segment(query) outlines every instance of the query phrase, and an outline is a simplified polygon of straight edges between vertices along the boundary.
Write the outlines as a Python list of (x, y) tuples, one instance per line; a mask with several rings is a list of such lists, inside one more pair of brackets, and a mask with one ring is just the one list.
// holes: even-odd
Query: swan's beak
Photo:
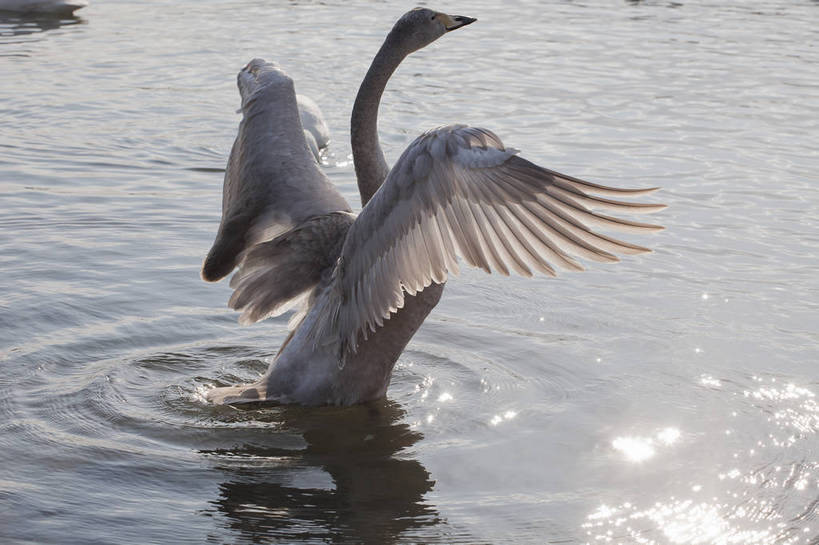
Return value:
[(441, 13), (445, 27), (447, 32), (457, 29), (470, 24), (476, 21), (478, 19), (469, 17), (456, 15), (452, 16)]

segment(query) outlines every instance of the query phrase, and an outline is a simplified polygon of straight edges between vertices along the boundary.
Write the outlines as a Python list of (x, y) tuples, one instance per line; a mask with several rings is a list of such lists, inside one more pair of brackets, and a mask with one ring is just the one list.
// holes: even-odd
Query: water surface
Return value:
[(392, 162), (422, 130), (457, 121), (486, 127), (538, 164), (607, 185), (664, 187), (653, 199), (671, 206), (656, 217), (668, 230), (633, 241), (655, 247), (655, 253), (557, 278), (502, 278), (468, 270), (448, 284), (444, 298), (399, 360), (386, 401), (346, 409), (285, 407), (245, 410), (207, 406), (200, 397), (205, 388), (257, 378), (287, 334), (286, 316), (243, 329), (225, 306), (230, 288), (201, 282), (197, 271), (219, 224), (222, 172), (238, 122), (235, 74), (252, 56), (278, 61), (324, 110), (334, 137), (323, 168), (351, 203), (359, 203), (348, 140), (351, 100), (374, 52), (405, 4), (390, 2), (133, 2), (96, 2), (70, 20), (0, 18), (0, 537), (4, 543), (484, 543), (819, 544), (819, 314), (819, 193), (816, 174), (819, 169), (819, 5), (814, 2), (457, 2), (434, 7), (480, 19), (405, 61), (385, 93), (380, 126), (386, 154)]

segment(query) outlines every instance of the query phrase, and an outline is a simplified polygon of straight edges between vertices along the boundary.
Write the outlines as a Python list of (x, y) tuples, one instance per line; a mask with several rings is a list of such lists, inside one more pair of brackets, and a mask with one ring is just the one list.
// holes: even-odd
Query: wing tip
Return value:
[(661, 211), (669, 207), (667, 204), (659, 203), (639, 203), (640, 209), (641, 207), (641, 212), (646, 213), (653, 213)]
[(618, 193), (624, 196), (636, 197), (651, 194), (661, 189), (660, 186), (651, 187), (647, 188), (617, 188), (601, 186), (602, 187), (609, 191)]
[(200, 271), (200, 277), (203, 281), (211, 283), (218, 281), (220, 279), (211, 277), (205, 270), (203, 267)]
[(231, 271), (224, 272), (222, 268), (215, 264), (210, 260), (206, 260), (203, 265), (200, 271), (200, 278), (206, 282), (214, 283), (219, 281), (227, 275)]
[(548, 169), (543, 169), (557, 177), (567, 184), (585, 193), (610, 196), (615, 196), (637, 197), (650, 194), (661, 189), (660, 186), (645, 188), (622, 188), (603, 185), (565, 175)]
[(639, 255), (644, 254), (653, 253), (653, 249), (641, 246), (635, 245), (631, 245), (627, 250), (623, 250), (623, 253), (627, 255)]
[(244, 313), (242, 314), (241, 314), (237, 320), (240, 325), (243, 326), (249, 326), (255, 323), (256, 321), (251, 318)]

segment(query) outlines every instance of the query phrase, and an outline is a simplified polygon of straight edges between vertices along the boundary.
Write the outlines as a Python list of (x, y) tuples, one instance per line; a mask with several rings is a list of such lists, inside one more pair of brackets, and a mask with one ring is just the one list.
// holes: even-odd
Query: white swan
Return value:
[(573, 255), (601, 262), (618, 261), (614, 253), (637, 254), (648, 249), (592, 232), (592, 226), (641, 233), (662, 228), (595, 213), (590, 208), (632, 212), (654, 212), (664, 205), (626, 203), (604, 197), (641, 195), (654, 190), (625, 190), (599, 186), (540, 167), (520, 157), (489, 130), (458, 125), (439, 128), (423, 134), (409, 146), (391, 170), (387, 166), (377, 138), (377, 109), (388, 78), (406, 56), (447, 33), (475, 21), (418, 7), (399, 18), (374, 59), (357, 95), (352, 115), (351, 134), (356, 172), (364, 209), (357, 217), (312, 159), (304, 139), (292, 80), (274, 64), (255, 58), (238, 74), (244, 114), (228, 163), (224, 185), (222, 222), (202, 271), (204, 280), (217, 281), (239, 267), (230, 284), (235, 290), (228, 304), (241, 312), (240, 322), (248, 324), (300, 304), (300, 310), (291, 322), (292, 330), (267, 372), (254, 384), (211, 389), (207, 397), (215, 403), (240, 403), (266, 400), (307, 404), (352, 404), (385, 396), (395, 361), (439, 298), (448, 275), (458, 273), (458, 258), (485, 270), (530, 276), (533, 269), (553, 276), (556, 266), (574, 271), (583, 269)]
[(75, 11), (88, 5), (88, 0), (0, 0), (0, 11), (4, 11), (21, 13), (40, 14), (70, 15)]

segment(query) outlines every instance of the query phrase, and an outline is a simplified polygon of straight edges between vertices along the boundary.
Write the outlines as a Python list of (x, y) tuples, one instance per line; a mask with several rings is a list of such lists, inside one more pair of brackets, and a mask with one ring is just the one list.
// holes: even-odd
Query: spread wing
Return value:
[(240, 71), (237, 78), (242, 101), (243, 117), (228, 162), (223, 186), (222, 218), (216, 239), (203, 265), (202, 276), (206, 281), (217, 281), (230, 273), (240, 263), (244, 253), (258, 243), (270, 240), (314, 217), (338, 211), (350, 211), (349, 205), (321, 171), (307, 146), (299, 115), (293, 81), (278, 66), (255, 58)]
[(365, 338), (403, 305), (405, 292), (413, 295), (433, 282), (444, 283), (449, 273), (458, 274), (458, 256), (471, 265), (506, 275), (511, 271), (531, 277), (533, 269), (554, 276), (556, 267), (572, 270), (583, 270), (576, 257), (602, 262), (618, 262), (616, 254), (636, 254), (651, 250), (594, 232), (597, 227), (636, 233), (656, 231), (663, 227), (621, 219), (592, 211), (596, 209), (632, 213), (660, 211), (665, 205), (622, 202), (605, 197), (644, 195), (654, 190), (624, 190), (596, 185), (543, 168), (517, 156), (515, 150), (505, 148), (499, 138), (488, 130), (454, 125), (426, 133), (410, 144), (383, 184), (349, 229), (330, 286), (329, 297), (321, 298), (325, 308), (314, 326), (314, 339), (340, 338), (344, 349), (355, 351), (360, 333)]

